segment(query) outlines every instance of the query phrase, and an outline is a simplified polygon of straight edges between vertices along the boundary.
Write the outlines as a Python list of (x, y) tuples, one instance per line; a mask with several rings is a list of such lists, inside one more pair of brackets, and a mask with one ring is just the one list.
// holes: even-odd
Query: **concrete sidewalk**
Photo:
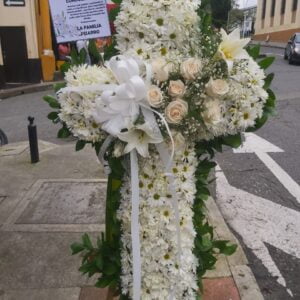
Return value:
[(20, 95), (38, 92), (42, 91), (53, 90), (53, 85), (59, 83), (64, 82), (62, 81), (53, 81), (49, 82), (43, 82), (35, 84), (28, 84), (21, 86), (11, 88), (7, 89), (0, 89), (0, 100), (1, 100)]
[[(83, 232), (88, 232), (95, 238), (104, 228), (104, 212), (106, 181), (102, 168), (98, 162), (93, 150), (88, 147), (80, 152), (75, 152), (73, 143), (65, 145), (57, 145), (40, 141), (40, 157), (41, 161), (37, 164), (31, 166), (27, 143), (10, 144), (0, 149), (0, 300), (101, 300), (106, 298), (106, 290), (97, 289), (93, 287), (93, 280), (88, 280), (79, 273), (80, 257), (71, 255), (69, 245), (80, 238)], [(248, 263), (240, 245), (238, 251), (232, 256), (227, 258), (221, 257), (214, 271), (209, 272), (204, 280), (205, 300), (258, 300), (263, 299), (254, 277), (247, 265)], [(219, 238), (237, 242), (225, 223), (214, 201), (210, 199), (207, 204), (210, 222), (215, 226), (215, 232)]]

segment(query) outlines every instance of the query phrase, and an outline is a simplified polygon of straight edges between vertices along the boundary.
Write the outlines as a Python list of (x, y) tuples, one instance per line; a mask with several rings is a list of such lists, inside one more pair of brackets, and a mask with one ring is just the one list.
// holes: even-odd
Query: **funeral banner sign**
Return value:
[(57, 43), (61, 43), (74, 41), (91, 39), (95, 38), (106, 37), (111, 35), (109, 22), (106, 4), (106, 0), (50, 0), (50, 7)]

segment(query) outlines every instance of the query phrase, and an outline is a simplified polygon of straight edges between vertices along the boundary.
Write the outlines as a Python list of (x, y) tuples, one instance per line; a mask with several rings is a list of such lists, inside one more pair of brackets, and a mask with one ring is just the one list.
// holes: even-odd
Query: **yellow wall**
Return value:
[[(38, 46), (38, 42), (36, 30), (36, 27), (35, 2), (34, 0), (26, 0), (26, 7), (8, 7), (3, 5), (3, 1), (1, 0), (0, 3), (0, 26), (25, 26), (28, 55), (28, 58), (31, 59), (35, 58), (39, 58)], [(0, 65), (2, 58), (0, 53), (0, 55)], [(16, 45), (17, 47), (17, 40)]]
[(296, 14), (296, 19), (294, 23), (292, 21), (292, 4), (293, 0), (286, 0), (286, 7), (284, 19), (284, 23), (282, 25), (280, 24), (281, 16), (281, 0), (276, 0), (275, 13), (273, 26), (271, 26), (271, 6), (272, 0), (266, 0), (266, 14), (264, 22), (264, 28), (262, 28), (262, 10), (263, 0), (258, 0), (258, 5), (256, 22), (255, 31), (256, 35), (266, 34), (271, 33), (285, 31), (293, 29), (296, 29), (300, 27), (300, 1), (298, 1), (298, 6)]

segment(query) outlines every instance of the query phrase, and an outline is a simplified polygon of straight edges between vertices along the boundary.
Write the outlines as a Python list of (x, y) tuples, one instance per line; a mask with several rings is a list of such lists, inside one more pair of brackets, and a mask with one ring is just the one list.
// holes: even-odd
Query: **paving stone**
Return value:
[(6, 197), (4, 196), (0, 196), (0, 205), (1, 203)]
[(214, 269), (206, 272), (204, 277), (207, 278), (213, 278), (230, 277), (231, 275), (231, 273), (229, 267), (228, 262), (225, 256), (224, 255), (220, 255), (218, 258), (217, 262)]
[(108, 289), (101, 289), (93, 287), (85, 287), (81, 289), (81, 291), (79, 300), (106, 300), (107, 294)]
[(26, 290), (13, 290), (7, 291), (4, 293), (3, 300), (58, 300), (79, 300), (80, 288), (62, 288), (60, 289), (42, 289), (36, 290), (38, 289)]
[[(102, 289), (94, 287), (85, 287), (81, 289), (80, 297), (79, 300), (106, 300), (107, 298), (108, 288)], [(115, 297), (114, 300), (118, 300), (119, 298), (120, 297)]]
[[(80, 241), (82, 233), (36, 233), (0, 232), (0, 290), (39, 289), (79, 287), (89, 285), (93, 285), (95, 279), (89, 280), (78, 271), (80, 265), (81, 259), (78, 255), (74, 256), (71, 255), (70, 246), (74, 241)], [(95, 233), (91, 235), (93, 239), (99, 234)]]
[(29, 148), (29, 144), (24, 142), (25, 143), (21, 142), (23, 143), (13, 144), (8, 144), (1, 147), (0, 148), (0, 157), (5, 156), (11, 156), (18, 155), (22, 153), (27, 149)]
[[(238, 290), (232, 277), (225, 277), (225, 278), (211, 279), (205, 279), (203, 280), (204, 290), (203, 300), (241, 300)], [(256, 298), (252, 298), (252, 300), (257, 300)]]
[(78, 181), (74, 182), (57, 181), (49, 182), (46, 181), (40, 186), (27, 207), (16, 223), (21, 224), (103, 224), (105, 221), (104, 217), (106, 189), (106, 182), (82, 182)]

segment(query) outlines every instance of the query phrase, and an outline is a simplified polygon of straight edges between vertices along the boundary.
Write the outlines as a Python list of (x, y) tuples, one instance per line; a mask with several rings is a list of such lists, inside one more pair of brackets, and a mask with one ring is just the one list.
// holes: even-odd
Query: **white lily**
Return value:
[(228, 68), (229, 72), (232, 70), (234, 61), (236, 59), (245, 59), (249, 58), (247, 51), (243, 48), (249, 43), (250, 39), (251, 38), (242, 39), (240, 38), (240, 34), (239, 27), (232, 32), (228, 35), (224, 29), (221, 29), (222, 41), (219, 46), (218, 51), (219, 55), (226, 61)]
[(127, 132), (120, 133), (118, 136), (119, 139), (125, 142), (127, 142), (127, 144), (124, 150), (124, 153), (128, 153), (132, 151), (134, 149), (136, 149), (139, 154), (144, 157), (148, 157), (149, 156), (149, 152), (148, 150), (149, 144), (157, 144), (162, 142), (163, 140), (161, 134), (157, 134), (147, 123), (145, 123), (141, 125), (132, 126), (134, 127), (129, 128)]

